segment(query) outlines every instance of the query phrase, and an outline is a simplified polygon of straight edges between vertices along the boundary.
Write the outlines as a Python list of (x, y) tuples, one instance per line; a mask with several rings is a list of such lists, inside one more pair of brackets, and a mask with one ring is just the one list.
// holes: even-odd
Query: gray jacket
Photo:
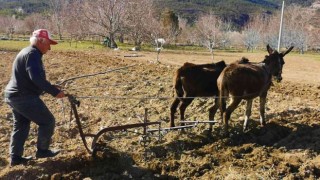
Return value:
[(46, 76), (45, 71), (42, 60), (42, 54), (37, 48), (33, 46), (29, 46), (21, 50), (15, 59), (13, 63), (11, 79), (5, 89), (5, 97), (9, 98), (11, 97), (34, 96), (34, 95), (38, 96), (45, 92), (49, 93), (53, 96), (55, 96), (61, 91), (53, 85), (48, 81), (46, 80)]

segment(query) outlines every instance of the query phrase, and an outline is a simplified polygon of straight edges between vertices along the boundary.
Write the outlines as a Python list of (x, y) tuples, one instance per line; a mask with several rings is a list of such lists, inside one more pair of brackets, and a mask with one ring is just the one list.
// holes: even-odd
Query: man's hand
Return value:
[(56, 98), (61, 98), (65, 97), (65, 93), (62, 91), (60, 91), (56, 96)]

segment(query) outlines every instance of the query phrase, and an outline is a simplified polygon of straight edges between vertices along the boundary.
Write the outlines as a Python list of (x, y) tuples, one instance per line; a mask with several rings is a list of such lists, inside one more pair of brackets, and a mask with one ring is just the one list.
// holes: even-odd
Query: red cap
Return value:
[(51, 34), (47, 31), (49, 30), (43, 29), (39, 29), (34, 31), (32, 36), (35, 37), (39, 37), (47, 39), (51, 42), (49, 43), (53, 45), (59, 44), (51, 38)]

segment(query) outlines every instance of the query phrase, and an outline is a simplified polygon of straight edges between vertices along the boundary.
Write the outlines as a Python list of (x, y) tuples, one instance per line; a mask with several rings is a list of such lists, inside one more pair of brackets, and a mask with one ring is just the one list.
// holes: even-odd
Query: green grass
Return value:
[(29, 41), (14, 41), (4, 40), (0, 40), (0, 49), (9, 50), (15, 50), (17, 51), (24, 47), (28, 46), (29, 45)]
[[(108, 48), (104, 46), (99, 42), (95, 41), (77, 41), (79, 42), (72, 41), (71, 43), (68, 41), (59, 41), (58, 45), (51, 46), (52, 50), (65, 51), (72, 51), (93, 50), (91, 49), (98, 50), (103, 50)], [(29, 41), (25, 38), (21, 38), (21, 40), (0, 40), (0, 50), (18, 51), (25, 47), (29, 45)], [(183, 53), (187, 51), (191, 52), (204, 53), (209, 53), (209, 50), (203, 47), (197, 46), (184, 46), (168, 45), (164, 45), (164, 51), (168, 52), (179, 53)], [(220, 54), (224, 54), (229, 55), (229, 53), (236, 53), (240, 54), (247, 53), (246, 50), (240, 49), (241, 50), (235, 49), (215, 49), (214, 52), (215, 55)], [(319, 61), (320, 61), (320, 54), (315, 52), (307, 52), (301, 56)], [(116, 42), (121, 50), (128, 50), (134, 47), (133, 44), (122, 43)], [(146, 51), (153, 52), (155, 51), (155, 46), (148, 44), (142, 45), (142, 51)], [(266, 50), (257, 50), (252, 53), (248, 52), (248, 56), (252, 56), (256, 53), (262, 53), (260, 52), (266, 53)], [(299, 55), (297, 51), (290, 54), (294, 54)]]
[(57, 50), (78, 50), (95, 49), (102, 49), (106, 48), (98, 42), (82, 41), (72, 41), (71, 43), (68, 41), (60, 41), (58, 45), (52, 46), (51, 47), (52, 49)]
[[(72, 43), (65, 41), (60, 41), (58, 44), (50, 47), (54, 50), (66, 51), (71, 50), (78, 50), (97, 49), (102, 49), (106, 48), (98, 42), (82, 41), (75, 42), (73, 41)], [(29, 45), (29, 41), (24, 40), (19, 41), (5, 40), (0, 40), (0, 49), (8, 50), (12, 50), (16, 51), (20, 50), (25, 47)]]
[[(71, 41), (73, 42), (67, 41), (58, 41), (58, 45), (51, 46), (52, 50), (66, 51), (73, 50), (83, 50), (94, 49), (98, 50), (109, 49), (103, 45), (99, 42), (95, 41), (94, 42), (86, 41)], [(29, 41), (25, 39), (23, 40), (0, 40), (0, 49), (18, 51), (25, 47), (29, 45)], [(125, 43), (121, 43), (117, 42), (117, 44), (120, 49), (127, 50), (131, 49), (135, 46), (134, 45)], [(149, 45), (144, 45), (142, 48), (143, 51), (154, 51), (154, 47)]]
[[(51, 47), (54, 50), (68, 51), (69, 50), (77, 50), (98, 49), (104, 49), (107, 48), (100, 43), (101, 42), (80, 41), (76, 42), (77, 41), (72, 41), (71, 43), (68, 41), (59, 41), (59, 44)], [(25, 40), (0, 40), (0, 49), (13, 50), (20, 50), (20, 49), (29, 45), (29, 41)], [(167, 50), (188, 51), (208, 51), (205, 48), (197, 46), (183, 46), (167, 45), (163, 47), (163, 48)], [(125, 43), (121, 43), (117, 42), (117, 44), (120, 49), (127, 50), (131, 49), (135, 46), (134, 45)], [(142, 46), (142, 50), (145, 51), (155, 51), (155, 46), (148, 44)]]

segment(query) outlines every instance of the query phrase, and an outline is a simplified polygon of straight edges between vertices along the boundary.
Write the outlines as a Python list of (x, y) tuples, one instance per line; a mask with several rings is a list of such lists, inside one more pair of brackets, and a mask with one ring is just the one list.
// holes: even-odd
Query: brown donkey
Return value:
[[(185, 120), (184, 117), (185, 111), (188, 105), (193, 101), (194, 97), (209, 97), (218, 96), (217, 79), (222, 71), (226, 66), (225, 61), (218, 61), (220, 62), (209, 64), (205, 64), (197, 65), (190, 63), (186, 63), (181, 67), (177, 71), (174, 80), (175, 85), (174, 86), (175, 91), (177, 96), (173, 102), (171, 106), (171, 121), (170, 126), (173, 127), (175, 126), (174, 121), (174, 115), (178, 106), (181, 101), (180, 110), (180, 120)], [(215, 104), (209, 110), (209, 120), (213, 120), (216, 112), (218, 108), (218, 100), (219, 99), (215, 98)], [(209, 130), (212, 130), (212, 124), (210, 124)]]
[[(226, 135), (229, 136), (228, 129), (228, 122), (230, 118), (231, 114), (236, 108), (241, 101), (243, 99), (247, 101), (246, 114), (244, 122), (243, 129), (246, 130), (247, 126), (248, 120), (251, 114), (252, 102), (255, 97), (260, 97), (260, 122), (263, 127), (266, 124), (265, 119), (265, 105), (266, 101), (267, 93), (272, 83), (272, 75), (279, 83), (282, 79), (282, 69), (285, 62), (284, 61), (283, 57), (290, 52), (293, 48), (293, 46), (284, 52), (280, 53), (273, 49), (267, 44), (267, 50), (269, 54), (265, 58), (261, 63), (254, 63), (242, 61), (241, 63), (237, 62), (231, 64), (223, 70), (218, 79), (217, 82), (220, 93), (219, 99), (221, 112), (223, 115), (223, 119), (225, 126)], [(226, 109), (226, 98), (231, 96), (231, 103)]]

